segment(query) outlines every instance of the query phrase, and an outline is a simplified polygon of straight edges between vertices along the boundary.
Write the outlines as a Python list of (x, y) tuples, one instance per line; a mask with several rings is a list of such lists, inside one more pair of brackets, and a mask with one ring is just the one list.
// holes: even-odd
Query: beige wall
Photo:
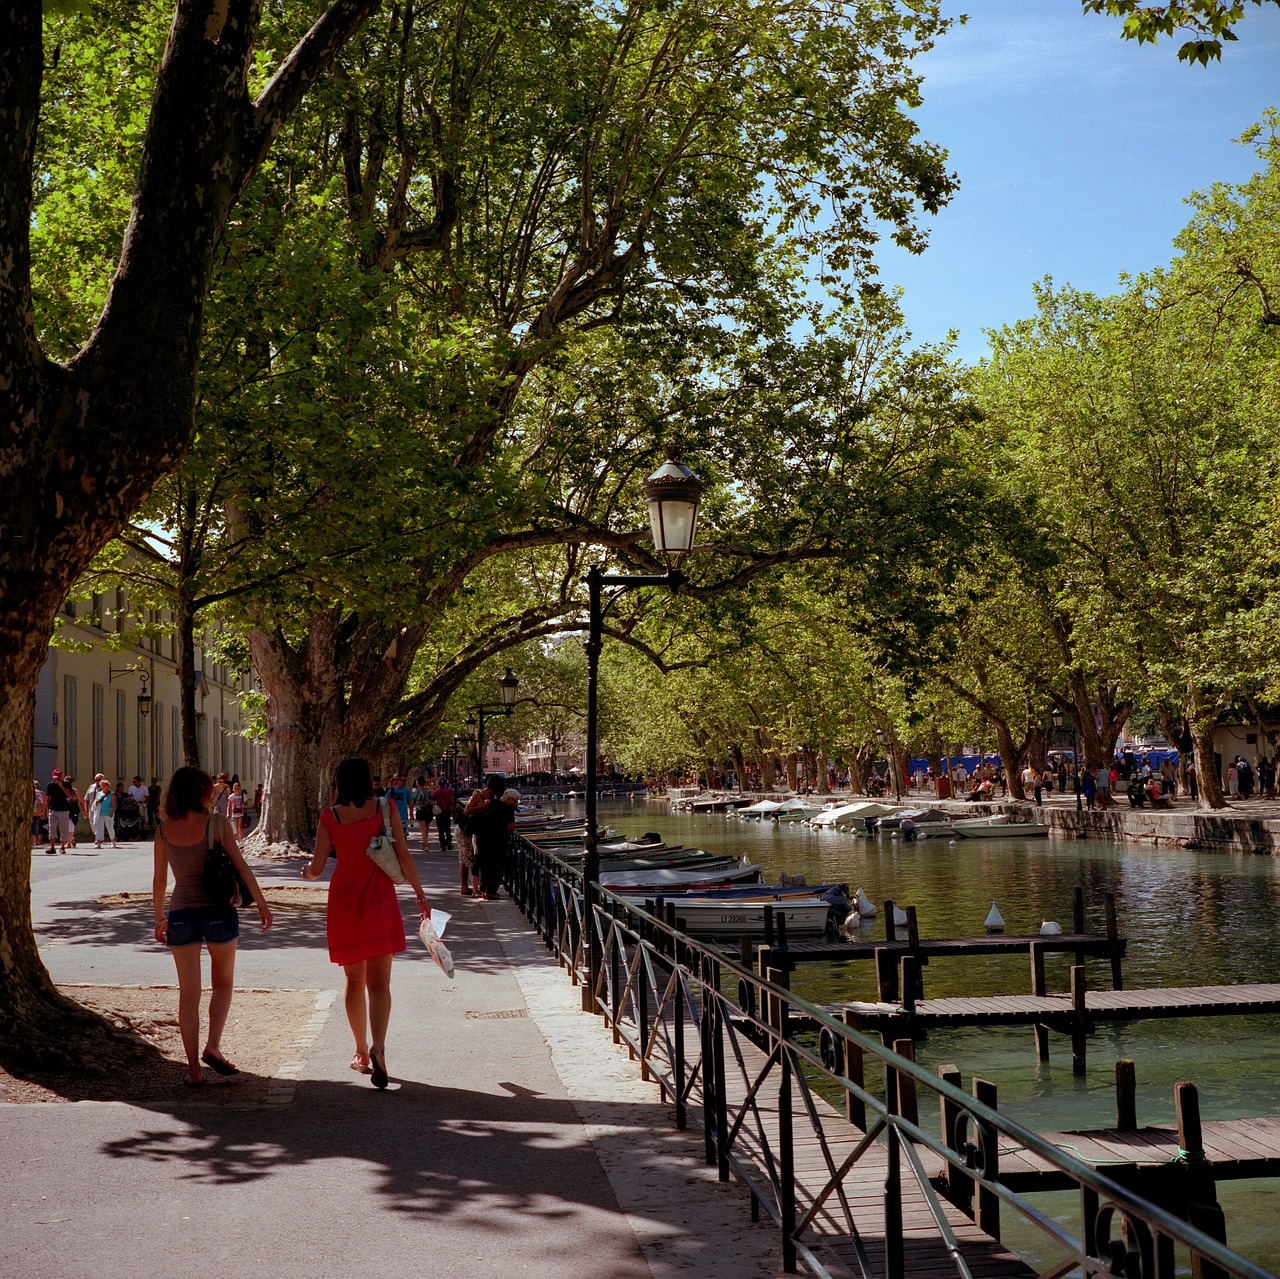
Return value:
[[(36, 707), (35, 778), (46, 784), (54, 766), (74, 774), (81, 789), (98, 772), (128, 785), (136, 774), (146, 783), (154, 775), (164, 783), (182, 758), (178, 720), (179, 694), (173, 637), (145, 640), (112, 652), (103, 645), (117, 630), (116, 615), (104, 601), (95, 612), (88, 603), (80, 602), (74, 619), (64, 610), (58, 646), (51, 646), (41, 678)], [(263, 775), (262, 749), (242, 736), (241, 693), (254, 687), (252, 677), (243, 678), (215, 664), (200, 649), (197, 654), (197, 705), (201, 763), (211, 771), (237, 772), (250, 800)], [(140, 716), (137, 698), (143, 687), (139, 674), (130, 667), (146, 670), (152, 700), (149, 714)]]

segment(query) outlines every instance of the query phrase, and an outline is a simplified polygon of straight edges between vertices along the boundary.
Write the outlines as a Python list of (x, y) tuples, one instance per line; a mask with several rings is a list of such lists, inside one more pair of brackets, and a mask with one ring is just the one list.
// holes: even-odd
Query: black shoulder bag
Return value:
[(212, 816), (210, 822), (210, 841), (202, 873), (202, 886), (206, 897), (214, 907), (229, 906), (237, 909), (252, 904), (252, 895), (247, 885), (230, 858), (221, 840), (212, 838)]

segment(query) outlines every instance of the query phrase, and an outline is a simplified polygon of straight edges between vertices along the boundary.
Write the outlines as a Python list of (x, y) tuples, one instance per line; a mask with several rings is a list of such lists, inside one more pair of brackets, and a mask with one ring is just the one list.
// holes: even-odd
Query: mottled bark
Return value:
[(106, 301), (86, 345), (64, 366), (46, 359), (40, 347), (32, 303), (29, 229), (32, 221), (34, 156), (44, 59), (41, 4), (11, 0), (0, 13), (0, 842), (0, 1061), (28, 1061), (39, 1045), (71, 1038), (97, 1022), (53, 994), (32, 935), (29, 901), (29, 780), (35, 687), (58, 607), (98, 550), (119, 532), (159, 479), (177, 466), (191, 438), (203, 317), (214, 252), (231, 208), (302, 95), (374, 7), (377, 0), (335, 0), (255, 102), (246, 94), (262, 0), (205, 0), (177, 5), (155, 87), (128, 227)]
[(1200, 806), (1213, 810), (1227, 808), (1227, 802), (1224, 796), (1215, 753), (1214, 732), (1217, 721), (1217, 709), (1194, 682), (1189, 685), (1187, 709), (1194, 750)]

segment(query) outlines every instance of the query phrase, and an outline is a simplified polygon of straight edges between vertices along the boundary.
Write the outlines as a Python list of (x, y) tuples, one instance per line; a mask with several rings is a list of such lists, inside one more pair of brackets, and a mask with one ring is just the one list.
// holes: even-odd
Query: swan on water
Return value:
[(991, 908), (984, 922), (984, 926), (987, 931), (1002, 931), (1005, 926), (1005, 921), (998, 909), (994, 898), (991, 903)]
[(1040, 929), (1040, 935), (1060, 935), (1063, 931), (1061, 925), (1054, 921), (1050, 920), (1043, 920)]
[(854, 902), (858, 915), (866, 917), (873, 917), (877, 915), (877, 908), (866, 895), (863, 889), (860, 885), (855, 894)]

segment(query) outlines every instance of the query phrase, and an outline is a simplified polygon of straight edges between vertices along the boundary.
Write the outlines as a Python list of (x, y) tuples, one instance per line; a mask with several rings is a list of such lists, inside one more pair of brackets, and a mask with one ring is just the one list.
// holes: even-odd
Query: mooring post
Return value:
[[(957, 1168), (949, 1163), (944, 1167), (947, 1199), (971, 1217), (972, 1182)], [(940, 1094), (940, 1125), (943, 1144), (953, 1151), (958, 1151), (956, 1128), (959, 1111), (958, 1104)], [(938, 1067), (938, 1074), (942, 1080), (956, 1088), (962, 1088), (962, 1074), (955, 1064), (945, 1064)], [(963, 1193), (968, 1187), (968, 1194)]]
[(895, 903), (891, 900), (887, 900), (884, 904), (885, 936), (885, 940), (891, 943), (896, 941), (896, 926), (894, 916)]
[(1086, 972), (1083, 965), (1073, 965), (1070, 972), (1073, 1015), (1072, 1032), (1072, 1069), (1074, 1075), (1084, 1075), (1086, 1071), (1086, 1043), (1087, 1021), (1086, 992)]
[(924, 999), (923, 980), (923, 968), (928, 961), (926, 956), (920, 955), (920, 943), (917, 910), (915, 906), (908, 906), (906, 910), (908, 939), (908, 950), (915, 960), (916, 965), (915, 974), (915, 981), (912, 989), (915, 999)]
[(1128, 1059), (1121, 1059), (1116, 1062), (1116, 1127), (1121, 1130), (1128, 1131), (1136, 1130), (1138, 1126), (1136, 1114), (1136, 1070), (1135, 1061)]
[(751, 972), (754, 967), (754, 948), (750, 936), (744, 934), (739, 937), (739, 959), (741, 966)]
[(774, 907), (770, 904), (766, 904), (764, 908), (764, 945), (772, 949), (775, 943)]
[[(1193, 1083), (1183, 1081), (1175, 1084), (1174, 1095), (1179, 1144), (1187, 1170), (1187, 1219), (1192, 1226), (1222, 1243), (1226, 1242), (1225, 1216), (1216, 1198), (1216, 1187), (1211, 1169), (1205, 1156), (1197, 1088)], [(1228, 1272), (1192, 1252), (1191, 1267), (1193, 1279), (1228, 1279)]]
[[(976, 1225), (993, 1239), (1000, 1241), (1000, 1200), (995, 1194), (979, 1185), (977, 1195)], [(982, 1124), (983, 1167), (985, 1179), (992, 1181), (998, 1180), (999, 1139), (997, 1131)], [(994, 1111), (998, 1105), (998, 1093), (996, 1084), (975, 1077), (972, 1082), (972, 1091), (976, 1100)]]
[(895, 963), (895, 952), (887, 947), (881, 946), (875, 948), (875, 958), (877, 982), (877, 1000), (882, 1003), (896, 1003), (898, 997), (897, 980), (897, 967)]
[(1107, 892), (1104, 897), (1104, 903), (1113, 989), (1120, 990), (1124, 988), (1121, 950), (1118, 931), (1118, 924), (1114, 892)]
[(918, 973), (918, 962), (916, 957), (910, 954), (903, 954), (900, 959), (900, 980), (899, 984), (902, 1005), (908, 1013), (915, 1013)]
[[(844, 1039), (844, 1069), (846, 1078), (860, 1088), (865, 1087), (863, 1049), (851, 1039)], [(850, 1124), (862, 1131), (866, 1132), (866, 1120), (865, 1103), (859, 1095), (849, 1089), (846, 1094), (846, 1116)], [(860, 1031), (862, 1023), (860, 1015), (845, 1007), (842, 1013), (842, 1019), (845, 1025), (854, 1031)]]
[[(1083, 885), (1077, 885), (1074, 891), (1073, 912), (1073, 931), (1078, 935), (1085, 933), (1085, 900), (1084, 889)], [(1076, 965), (1084, 965), (1086, 957), (1083, 950), (1076, 950)]]
[[(773, 964), (773, 948), (767, 943), (758, 949), (756, 961), (759, 976), (763, 981), (767, 981), (769, 971)], [(774, 996), (761, 989), (760, 996), (759, 1017), (771, 1028), (775, 1027)]]
[(777, 909), (775, 916), (775, 925), (777, 932), (777, 948), (785, 950), (788, 944), (787, 939), (787, 927), (785, 909), (781, 907)]
[[(1032, 994), (1036, 996), (1044, 996), (1046, 992), (1045, 959), (1044, 944), (1038, 941), (1033, 941), (1030, 946), (1032, 982)], [(1034, 1032), (1037, 1061), (1046, 1063), (1049, 1059), (1049, 1027), (1043, 1023), (1035, 1023)]]
[[(899, 1114), (904, 1119), (918, 1126), (919, 1122), (918, 1109), (918, 1096), (914, 1078), (903, 1072), (899, 1072), (898, 1081)], [(915, 1062), (915, 1052), (914, 1041), (909, 1038), (896, 1040), (893, 1045), (894, 1052), (910, 1061)]]

